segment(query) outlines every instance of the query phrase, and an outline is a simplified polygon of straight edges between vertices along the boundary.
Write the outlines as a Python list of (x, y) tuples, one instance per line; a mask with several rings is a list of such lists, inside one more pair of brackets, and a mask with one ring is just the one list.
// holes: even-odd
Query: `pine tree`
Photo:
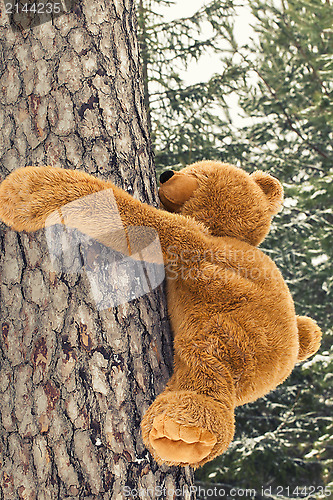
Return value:
[[(166, 22), (158, 12), (161, 6), (171, 6), (172, 2), (168, 0), (140, 0), (140, 11), (139, 22), (144, 72), (147, 78), (146, 89), (146, 104), (149, 110), (153, 143), (158, 171), (169, 165), (184, 165), (200, 159), (212, 157), (221, 158), (231, 156), (228, 107), (226, 101), (226, 96), (235, 90), (235, 81), (238, 77), (238, 69), (229, 65), (227, 60), (221, 62), (222, 72), (214, 74), (211, 78), (187, 86), (184, 81), (184, 74), (190, 63), (197, 62), (203, 54), (221, 54), (221, 44), (232, 53), (234, 44), (232, 16), (234, 12), (233, 0), (218, 1), (212, 0), (191, 16)], [(232, 157), (236, 160), (237, 146)]]

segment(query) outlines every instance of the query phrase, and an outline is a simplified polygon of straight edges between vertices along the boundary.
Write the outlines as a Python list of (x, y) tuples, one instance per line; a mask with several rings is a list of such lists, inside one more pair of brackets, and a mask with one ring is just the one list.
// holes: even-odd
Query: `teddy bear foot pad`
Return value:
[(156, 416), (153, 422), (153, 427), (150, 433), (149, 438), (150, 443), (162, 460), (173, 462), (181, 462), (189, 464), (193, 463), (197, 463), (209, 455), (217, 441), (216, 437), (208, 430), (195, 426), (187, 426), (179, 423), (167, 416), (164, 412), (163, 414)]

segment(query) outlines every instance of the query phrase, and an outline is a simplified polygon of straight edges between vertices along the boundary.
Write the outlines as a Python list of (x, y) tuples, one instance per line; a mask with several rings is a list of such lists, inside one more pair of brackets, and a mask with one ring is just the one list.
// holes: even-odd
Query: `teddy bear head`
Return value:
[(250, 174), (235, 166), (221, 162), (211, 161), (201, 161), (184, 168), (180, 171), (166, 171), (161, 175), (160, 180), (159, 196), (163, 206), (166, 210), (188, 216), (205, 225), (213, 236), (227, 236), (234, 237), (256, 246), (261, 243), (269, 231), (272, 218), (281, 208), (283, 199), (283, 189), (279, 181), (270, 175), (260, 170)]

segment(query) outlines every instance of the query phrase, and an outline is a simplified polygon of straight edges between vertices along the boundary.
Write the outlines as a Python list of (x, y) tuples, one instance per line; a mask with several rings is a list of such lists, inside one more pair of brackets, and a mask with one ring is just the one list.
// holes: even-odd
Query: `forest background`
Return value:
[[(331, 0), (288, 0), (270, 1), (250, 0), (242, 6), (234, 0), (208, 0), (192, 15), (190, 3), (188, 17), (166, 20), (164, 14), (175, 4), (169, 0), (138, 0), (139, 33), (145, 90), (145, 102), (148, 111), (157, 175), (167, 168), (178, 169), (197, 160), (214, 159), (236, 164), (250, 172), (256, 169), (266, 170), (280, 179), (285, 189), (285, 209), (274, 219), (272, 230), (261, 247), (278, 265), (294, 297), (297, 313), (315, 318), (325, 333), (320, 352), (308, 361), (297, 367), (287, 381), (268, 396), (237, 410), (237, 428), (235, 440), (226, 453), (196, 472), (197, 484), (260, 489), (264, 485), (288, 498), (330, 498), (328, 492), (333, 483), (332, 395), (333, 365), (332, 334), (332, 297), (333, 281), (330, 262), (332, 255), (332, 182), (333, 106), (332, 101), (333, 79), (332, 37), (333, 15)], [(237, 21), (239, 8), (250, 10), (253, 37), (243, 44)], [(201, 75), (196, 83), (187, 84), (186, 74), (197, 64)], [(200, 66), (203, 56), (211, 62), (211, 75), (205, 76)]]

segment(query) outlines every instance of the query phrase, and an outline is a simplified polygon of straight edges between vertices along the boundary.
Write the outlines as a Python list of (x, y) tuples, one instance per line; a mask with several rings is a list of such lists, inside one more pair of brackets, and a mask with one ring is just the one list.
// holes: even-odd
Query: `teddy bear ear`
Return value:
[(257, 183), (268, 199), (270, 211), (275, 214), (282, 208), (283, 196), (283, 188), (280, 182), (275, 178), (269, 174), (265, 172), (259, 170), (254, 172), (251, 176), (253, 180)]

